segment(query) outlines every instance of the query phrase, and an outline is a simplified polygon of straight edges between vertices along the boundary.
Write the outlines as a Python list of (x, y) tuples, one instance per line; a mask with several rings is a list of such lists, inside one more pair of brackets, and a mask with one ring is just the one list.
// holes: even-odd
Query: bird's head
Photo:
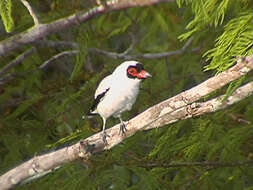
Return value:
[(126, 61), (124, 62), (116, 68), (115, 73), (119, 73), (123, 74), (127, 76), (127, 78), (132, 79), (138, 79), (142, 80), (153, 76), (147, 72), (144, 68), (144, 67), (140, 62), (134, 61)]

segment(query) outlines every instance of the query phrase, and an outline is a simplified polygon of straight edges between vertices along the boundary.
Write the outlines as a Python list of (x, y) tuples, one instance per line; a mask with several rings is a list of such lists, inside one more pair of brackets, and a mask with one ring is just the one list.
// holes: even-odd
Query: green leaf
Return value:
[(225, 30), (223, 34), (218, 37), (216, 41), (215, 46), (213, 49), (207, 51), (203, 56), (207, 56), (207, 60), (211, 60), (211, 63), (207, 66), (206, 66), (205, 70), (211, 70), (215, 69), (219, 72), (226, 70), (234, 64), (237, 56), (247, 56), (250, 52), (250, 50), (253, 45), (253, 37), (252, 32), (253, 28), (252, 21), (253, 17), (253, 13), (248, 11), (241, 14), (240, 16), (233, 19), (225, 26)]
[(83, 33), (85, 34), (81, 34), (78, 39), (79, 44), (80, 48), (80, 52), (79, 53), (76, 57), (76, 61), (75, 63), (74, 70), (72, 72), (70, 79), (71, 83), (81, 72), (84, 64), (85, 64), (88, 53), (88, 51), (87, 47), (89, 38), (87, 33)]
[(5, 28), (6, 32), (9, 33), (13, 31), (14, 27), (14, 21), (12, 15), (12, 0), (1, 0), (0, 3), (0, 12)]

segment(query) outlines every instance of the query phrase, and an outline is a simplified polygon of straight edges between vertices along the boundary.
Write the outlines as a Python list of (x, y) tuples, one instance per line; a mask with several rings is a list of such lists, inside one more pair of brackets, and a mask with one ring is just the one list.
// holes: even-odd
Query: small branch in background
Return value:
[[(135, 45), (136, 43), (136, 41), (134, 41), (126, 51), (122, 53), (118, 53), (112, 52), (107, 51), (96, 48), (89, 48), (89, 51), (92, 53), (102, 54), (102, 55), (115, 59), (125, 59), (125, 60), (141, 58), (146, 59), (159, 59), (175, 55), (180, 55), (184, 53), (191, 44), (193, 40), (193, 38), (190, 38), (181, 49), (173, 51), (164, 52), (160, 53), (148, 53), (132, 55), (130, 54), (129, 53)], [(189, 50), (193, 52), (198, 51), (199, 48), (195, 48), (191, 50)]]
[(7, 72), (8, 71), (18, 65), (22, 63), (25, 58), (29, 56), (36, 51), (36, 48), (33, 47), (33, 48), (27, 50), (23, 53), (16, 57), (16, 59), (15, 59), (9, 63), (4, 67), (0, 70), (0, 77), (6, 74)]
[(194, 39), (194, 37), (190, 37), (186, 42), (182, 48), (181, 51), (184, 52), (186, 51), (189, 46), (190, 46)]
[[(165, 52), (159, 53), (149, 53), (136, 55), (137, 58), (154, 59), (159, 59), (172, 56), (175, 55), (180, 55), (186, 52), (186, 51), (190, 46), (194, 38), (192, 37), (188, 39), (182, 48), (178, 50)], [(188, 50), (192, 52), (198, 51), (199, 48), (195, 48), (191, 50)]]
[(55, 60), (63, 56), (68, 55), (74, 55), (79, 53), (79, 50), (72, 50), (68, 51), (64, 51), (60, 53), (55, 55), (48, 60), (43, 63), (43, 64), (39, 66), (39, 69), (46, 69), (49, 65), (50, 64)]
[(251, 122), (245, 119), (244, 119), (237, 115), (231, 113), (229, 114), (228, 114), (232, 119), (240, 123), (249, 124), (251, 124)]
[[(184, 53), (190, 45), (192, 42), (193, 38), (190, 38), (180, 50), (172, 51), (161, 53), (153, 53), (145, 54), (133, 55), (129, 54), (137, 44), (137, 40), (135, 36), (131, 33), (132, 42), (130, 46), (122, 53), (109, 52), (107, 51), (95, 48), (91, 48), (87, 49), (92, 53), (102, 54), (102, 55), (115, 59), (127, 59), (125, 60), (140, 58), (150, 59), (154, 59), (168, 57), (174, 55), (179, 55)], [(66, 41), (65, 41), (42, 40), (33, 44), (37, 46), (37, 47), (46, 46), (56, 48), (65, 48), (67, 47), (75, 49), (73, 50), (65, 51), (57, 54), (48, 60), (43, 63), (39, 68), (41, 69), (45, 68), (53, 61), (63, 56), (68, 55), (76, 55), (79, 51), (79, 46), (76, 42)], [(12, 68), (22, 63), (25, 58), (26, 58), (36, 51), (36, 48), (33, 47), (22, 54), (18, 56), (1, 70), (0, 71), (0, 77), (4, 75)], [(190, 51), (195, 51), (198, 49), (194, 49)]]
[(128, 48), (122, 53), (123, 57), (125, 55), (127, 55), (133, 50), (136, 45), (138, 41), (135, 35), (131, 33), (130, 32), (130, 36), (132, 40), (132, 42)]
[[(96, 48), (89, 48), (88, 51), (94, 54), (94, 53), (99, 54), (115, 59), (124, 59), (126, 60), (139, 58), (150, 59), (158, 59), (175, 55), (179, 55), (182, 54), (187, 51), (193, 40), (193, 37), (189, 38), (182, 48), (178, 50), (165, 52), (159, 53), (148, 53), (132, 55), (130, 53), (136, 45), (138, 41), (134, 35), (130, 34), (132, 39), (132, 43), (130, 45), (124, 52), (120, 53), (112, 52)], [(78, 44), (74, 42), (64, 41), (57, 41), (43, 40), (39, 42), (36, 43), (40, 45), (38, 46), (47, 46), (56, 48), (57, 47), (70, 47), (74, 49), (79, 49), (79, 45)], [(197, 51), (200, 49), (198, 48), (193, 48), (193, 49), (189, 51), (193, 52)]]
[(214, 162), (210, 161), (196, 162), (188, 162), (170, 163), (159, 163), (155, 162), (153, 163), (141, 164), (142, 167), (148, 168), (161, 167), (165, 168), (178, 167), (190, 167), (194, 166), (207, 167), (237, 167), (242, 166), (253, 165), (253, 160), (247, 160), (249, 161), (245, 161), (231, 162), (232, 163), (226, 162)]
[(35, 26), (36, 26), (40, 24), (40, 22), (38, 18), (38, 17), (33, 9), (27, 0), (20, 0), (23, 4), (28, 10), (33, 19)]

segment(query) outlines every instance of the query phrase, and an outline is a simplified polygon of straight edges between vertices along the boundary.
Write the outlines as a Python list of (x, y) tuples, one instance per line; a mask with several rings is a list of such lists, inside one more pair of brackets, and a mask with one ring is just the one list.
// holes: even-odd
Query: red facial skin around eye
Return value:
[(136, 69), (134, 68), (130, 68), (128, 71), (129, 74), (133, 76), (137, 76), (138, 73)]

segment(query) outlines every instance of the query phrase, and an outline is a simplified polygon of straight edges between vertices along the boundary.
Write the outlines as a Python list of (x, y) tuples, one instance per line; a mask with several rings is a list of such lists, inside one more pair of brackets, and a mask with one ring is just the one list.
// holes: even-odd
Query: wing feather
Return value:
[(111, 78), (113, 77), (110, 75), (106, 77), (100, 82), (99, 86), (98, 84), (98, 89), (97, 87), (94, 98), (96, 99), (98, 95), (99, 95), (104, 92), (109, 88), (111, 87), (112, 83)]
[(89, 115), (90, 115), (97, 114), (93, 112), (96, 110), (97, 106), (102, 100), (105, 96), (108, 91), (109, 91), (111, 83), (111, 75), (110, 75), (106, 77), (99, 83), (98, 88), (96, 90), (94, 98), (95, 98), (92, 106), (88, 114)]

